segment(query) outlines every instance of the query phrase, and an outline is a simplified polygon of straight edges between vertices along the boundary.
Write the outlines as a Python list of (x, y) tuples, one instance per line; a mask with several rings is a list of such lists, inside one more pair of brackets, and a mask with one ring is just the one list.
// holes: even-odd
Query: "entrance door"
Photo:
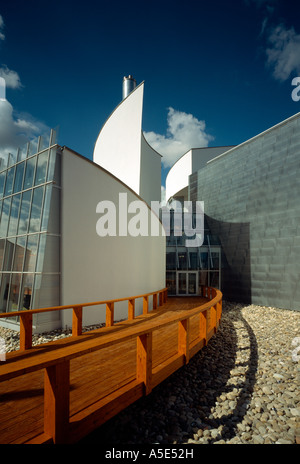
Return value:
[(178, 272), (177, 273), (177, 294), (180, 295), (197, 295), (198, 291), (198, 273), (196, 272), (184, 272), (180, 271)]

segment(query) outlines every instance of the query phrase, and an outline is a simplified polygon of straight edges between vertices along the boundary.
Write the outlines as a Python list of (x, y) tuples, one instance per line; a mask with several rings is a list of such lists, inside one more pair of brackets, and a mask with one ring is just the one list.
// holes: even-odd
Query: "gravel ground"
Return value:
[[(300, 312), (259, 306), (238, 304), (223, 302), (222, 320), (217, 334), (210, 340), (209, 344), (190, 360), (189, 364), (180, 369), (153, 390), (150, 395), (141, 399), (113, 418), (82, 441), (83, 443), (142, 444), (181, 444), (185, 443), (200, 444), (290, 444), (299, 443), (300, 431), (299, 365), (300, 351)], [(6, 337), (6, 350), (18, 349), (18, 334), (7, 329), (0, 328), (0, 337)], [(34, 336), (34, 344), (70, 335), (70, 331), (55, 331), (50, 333)]]

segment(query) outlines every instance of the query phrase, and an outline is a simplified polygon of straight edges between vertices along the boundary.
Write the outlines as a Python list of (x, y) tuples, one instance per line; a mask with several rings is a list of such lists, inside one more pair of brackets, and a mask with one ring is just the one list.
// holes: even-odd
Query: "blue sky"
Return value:
[(68, 147), (91, 159), (96, 138), (107, 118), (122, 99), (122, 77), (131, 73), (139, 83), (145, 81), (143, 129), (149, 142), (163, 155), (163, 182), (170, 165), (190, 148), (238, 144), (300, 111), (300, 102), (292, 99), (292, 79), (300, 75), (300, 35), (299, 2), (295, 0), (187, 0), (130, 2), (110, 0), (76, 2), (67, 0), (2, 0), (0, 4), (0, 75), (6, 79), (6, 103), (0, 102), (0, 150), (11, 149), (26, 138), (30, 138), (52, 127), (59, 126), (59, 143)]

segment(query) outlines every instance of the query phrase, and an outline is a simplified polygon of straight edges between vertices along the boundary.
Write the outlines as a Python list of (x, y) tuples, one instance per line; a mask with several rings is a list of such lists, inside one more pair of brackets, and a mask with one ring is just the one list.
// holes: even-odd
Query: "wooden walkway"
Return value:
[[(58, 340), (22, 351), (7, 353), (5, 362), (0, 363), (0, 444), (15, 443), (75, 443), (142, 396), (151, 393), (152, 389), (184, 364), (207, 343), (217, 330), (221, 316), (221, 293), (215, 291), (215, 298), (199, 297), (171, 297), (159, 308), (130, 320), (125, 321), (80, 335)], [(212, 298), (215, 303), (212, 307)]]

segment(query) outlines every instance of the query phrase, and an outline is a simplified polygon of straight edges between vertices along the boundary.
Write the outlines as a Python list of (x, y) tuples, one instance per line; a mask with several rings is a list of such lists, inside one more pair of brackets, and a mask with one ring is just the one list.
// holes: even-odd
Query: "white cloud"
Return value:
[(15, 115), (12, 105), (6, 100), (2, 100), (0, 103), (0, 157), (6, 158), (9, 153), (15, 154), (17, 148), (22, 146), (29, 141), (31, 141), (38, 136), (41, 135), (49, 134), (49, 128), (43, 123), (34, 119), (31, 115), (25, 114), (19, 114)]
[(287, 29), (284, 25), (280, 25), (272, 30), (268, 40), (270, 47), (266, 50), (268, 67), (269, 66), (273, 68), (273, 74), (275, 78), (280, 81), (284, 81), (288, 79), (293, 72), (300, 74), (300, 34), (297, 34), (294, 28)]
[(5, 36), (3, 32), (2, 31), (4, 28), (4, 21), (2, 16), (0, 14), (0, 40), (5, 40)]
[[(0, 99), (0, 157), (6, 158), (9, 153), (15, 154), (17, 148), (34, 139), (40, 135), (48, 135), (50, 130), (44, 123), (36, 120), (29, 114), (21, 113), (17, 114), (9, 101), (4, 98)], [(5, 65), (0, 66), (0, 77), (4, 78), (5, 82), (5, 87), (13, 89), (19, 89), (23, 87), (19, 76), (17, 72), (10, 69)], [(2, 31), (4, 27), (4, 21), (2, 16), (0, 14), (0, 40), (4, 40), (5, 37)]]
[(17, 89), (22, 87), (21, 81), (19, 76), (17, 72), (9, 69), (6, 65), (3, 65), (0, 69), (0, 77), (3, 77), (7, 88)]
[(173, 165), (176, 160), (190, 149), (193, 148), (207, 147), (209, 143), (214, 138), (206, 133), (206, 126), (205, 121), (201, 121), (199, 120), (191, 114), (175, 110), (171, 106), (168, 110), (167, 124), (168, 122), (167, 134), (165, 135), (158, 134), (154, 132), (145, 132), (145, 137), (150, 145), (163, 156), (162, 162), (165, 167), (169, 167)]

